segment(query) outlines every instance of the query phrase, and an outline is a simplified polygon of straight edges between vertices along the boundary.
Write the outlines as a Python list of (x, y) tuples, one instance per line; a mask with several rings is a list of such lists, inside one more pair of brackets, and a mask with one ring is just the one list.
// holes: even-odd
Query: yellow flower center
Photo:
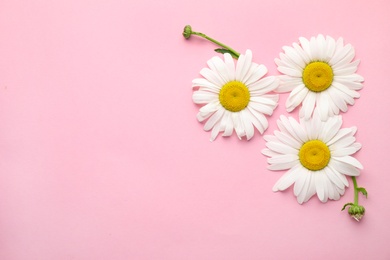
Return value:
[(320, 170), (324, 168), (328, 165), (330, 158), (330, 151), (327, 145), (323, 142), (319, 140), (312, 140), (303, 144), (299, 151), (299, 159), (302, 165), (306, 168), (312, 171), (315, 171)]
[(248, 88), (242, 82), (236, 81), (232, 81), (227, 83), (221, 88), (221, 89), (219, 93), (219, 99), (221, 104), (225, 109), (230, 111), (233, 112), (237, 112), (242, 110), (246, 108), (250, 100), (250, 94)]
[(333, 80), (333, 71), (331, 67), (331, 66), (324, 62), (318, 61), (319, 62), (314, 62), (310, 63), (304, 68), (303, 73), (303, 82), (308, 89), (314, 92), (320, 92), (326, 90), (332, 84)]

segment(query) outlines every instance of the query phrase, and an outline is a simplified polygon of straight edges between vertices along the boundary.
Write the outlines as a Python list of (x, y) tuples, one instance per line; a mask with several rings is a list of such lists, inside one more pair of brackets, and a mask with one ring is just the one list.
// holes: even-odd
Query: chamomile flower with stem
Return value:
[(300, 204), (308, 201), (313, 195), (317, 194), (318, 199), (322, 202), (327, 202), (328, 199), (337, 200), (345, 193), (345, 187), (349, 186), (346, 176), (351, 176), (355, 181), (355, 177), (360, 175), (360, 170), (364, 168), (361, 163), (355, 158), (351, 156), (361, 149), (361, 144), (356, 142), (355, 134), (357, 130), (357, 127), (345, 128), (341, 128), (342, 122), (342, 115), (330, 117), (325, 121), (320, 120), (319, 112), (315, 111), (312, 118), (308, 120), (301, 118), (298, 123), (292, 116), (288, 118), (282, 115), (280, 119), (277, 123), (280, 130), (274, 132), (274, 135), (268, 135), (264, 136), (267, 148), (263, 149), (262, 153), (268, 157), (269, 169), (277, 171), (282, 170), (288, 170), (276, 183), (273, 188), (273, 191), (282, 191), (294, 184), (293, 192)]
[[(202, 105), (197, 116), (198, 121), (202, 122), (207, 120), (204, 126), (205, 131), (211, 131), (211, 136), (210, 141), (215, 140), (219, 133), (223, 131), (223, 136), (231, 136), (234, 130), (240, 140), (244, 136), (248, 141), (254, 136), (256, 128), (262, 135), (268, 127), (268, 123), (266, 115), (271, 116), (276, 108), (279, 96), (271, 92), (278, 87), (280, 81), (275, 77), (264, 77), (267, 72), (267, 68), (252, 61), (252, 50), (247, 50), (243, 55), (224, 44), (202, 33), (192, 31), (192, 27), (188, 25), (184, 28), (183, 35), (187, 40), (192, 35), (200, 36), (217, 44), (223, 48), (214, 50), (223, 54), (223, 60), (218, 56), (211, 58), (207, 63), (208, 67), (201, 70), (200, 73), (203, 77), (194, 79), (192, 83), (194, 88), (193, 99), (194, 103)], [(235, 63), (234, 58), (239, 60)]]

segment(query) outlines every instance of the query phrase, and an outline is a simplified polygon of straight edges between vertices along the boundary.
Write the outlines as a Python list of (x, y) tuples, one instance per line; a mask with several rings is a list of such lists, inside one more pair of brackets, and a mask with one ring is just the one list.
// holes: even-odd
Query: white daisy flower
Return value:
[(219, 132), (224, 132), (222, 136), (230, 136), (234, 129), (239, 139), (245, 135), (248, 141), (254, 136), (254, 126), (261, 134), (268, 128), (268, 121), (264, 115), (272, 115), (278, 101), (278, 94), (267, 94), (276, 89), (280, 81), (275, 77), (268, 77), (262, 78), (267, 72), (266, 67), (252, 62), (252, 52), (248, 49), (245, 54), (240, 55), (236, 66), (231, 55), (226, 53), (224, 55), (224, 61), (217, 56), (214, 57), (207, 62), (209, 68), (203, 68), (199, 73), (205, 78), (198, 78), (193, 80), (193, 87), (198, 89), (193, 94), (193, 101), (197, 104), (207, 104), (200, 108), (197, 118), (200, 122), (208, 119), (203, 130), (208, 131), (212, 129), (210, 141), (214, 141)]
[(307, 201), (316, 193), (320, 201), (325, 202), (329, 199), (338, 200), (345, 190), (345, 186), (349, 186), (346, 175), (353, 176), (358, 176), (360, 173), (359, 169), (363, 169), (362, 164), (358, 160), (351, 156), (361, 148), (361, 144), (355, 142), (356, 127), (348, 128), (341, 128), (342, 120), (341, 116), (330, 117), (325, 121), (320, 120), (319, 113), (315, 111), (312, 119), (308, 120), (301, 118), (299, 123), (291, 117), (281, 116), (277, 123), (280, 131), (275, 131), (273, 135), (267, 135), (263, 137), (267, 141), (266, 148), (262, 150), (263, 154), (269, 157), (267, 160), (270, 165), (267, 169), (274, 170), (288, 170), (276, 183), (273, 188), (273, 191), (283, 191), (294, 183), (294, 194), (300, 204)]
[(321, 119), (326, 120), (329, 116), (338, 115), (340, 110), (346, 112), (348, 108), (346, 104), (354, 105), (354, 98), (359, 98), (360, 94), (356, 91), (362, 88), (363, 77), (355, 73), (357, 70), (360, 60), (353, 61), (355, 54), (354, 48), (349, 44), (344, 46), (342, 37), (335, 41), (332, 37), (319, 35), (317, 37), (313, 37), (309, 40), (302, 37), (298, 39), (300, 44), (294, 43), (292, 47), (286, 46), (283, 47), (284, 53), (280, 53), (280, 59), (275, 59), (279, 71), (285, 75), (280, 76), (281, 83), (276, 92), (291, 92), (286, 102), (286, 108), (289, 113), (302, 103), (302, 107), (300, 111), (300, 116), (309, 119), (313, 112), (315, 107), (319, 108)]

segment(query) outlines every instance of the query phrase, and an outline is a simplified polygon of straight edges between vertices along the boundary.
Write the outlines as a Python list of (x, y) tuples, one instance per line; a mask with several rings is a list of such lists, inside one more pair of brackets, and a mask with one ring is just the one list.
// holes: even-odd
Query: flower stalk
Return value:
[(188, 39), (192, 36), (190, 35), (195, 35), (203, 38), (208, 40), (221, 47), (223, 48), (221, 48), (215, 49), (216, 52), (221, 53), (227, 53), (231, 54), (233, 58), (238, 59), (238, 58), (240, 55), (241, 54), (230, 47), (210, 37), (203, 33), (199, 32), (192, 31), (192, 27), (190, 25), (186, 25), (184, 28), (183, 33), (184, 38)]
[(358, 187), (357, 181), (355, 176), (351, 176), (352, 179), (354, 187), (354, 203), (351, 202), (344, 205), (342, 209), (342, 211), (346, 209), (347, 206), (349, 206), (348, 211), (349, 215), (354, 219), (359, 222), (363, 217), (365, 213), (365, 209), (363, 206), (359, 205), (359, 192), (362, 193), (367, 199), (368, 194), (365, 188), (361, 187)]

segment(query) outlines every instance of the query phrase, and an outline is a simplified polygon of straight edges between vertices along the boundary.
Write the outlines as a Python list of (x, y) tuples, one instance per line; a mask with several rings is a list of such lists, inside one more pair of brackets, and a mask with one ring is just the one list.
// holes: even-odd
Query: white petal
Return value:
[(340, 195), (344, 195), (345, 191), (345, 189), (339, 189), (337, 186), (335, 187), (337, 191)]
[(301, 148), (302, 144), (295, 139), (288, 135), (283, 132), (277, 131), (274, 132), (274, 133), (277, 138), (283, 143), (292, 147), (298, 150)]
[(344, 185), (348, 187), (349, 185), (348, 181), (345, 175), (340, 173), (340, 172), (333, 167), (334, 165), (334, 160), (331, 159), (327, 167), (335, 173), (335, 176), (341, 180)]
[(242, 124), (241, 120), (237, 112), (233, 112), (232, 114), (231, 112), (231, 119), (233, 123), (233, 127), (236, 133), (238, 138), (241, 140), (241, 137), (245, 135), (245, 132), (243, 127)]
[(249, 109), (248, 109), (246, 110), (245, 110), (247, 114), (246, 115), (247, 117), (250, 121), (256, 128), (261, 134), (263, 134), (265, 130), (260, 120), (253, 115)]
[(268, 149), (269, 148), (265, 148), (261, 150), (261, 153), (266, 156), (271, 157), (281, 155), (277, 153)]
[(304, 143), (308, 141), (308, 137), (304, 129), (303, 128), (294, 118), (290, 117), (289, 116), (289, 121), (296, 135), (302, 143)]
[(269, 105), (264, 105), (260, 103), (254, 102), (250, 102), (247, 106), (263, 114), (270, 115), (274, 114), (273, 113), (273, 107), (267, 106)]
[(335, 116), (330, 118), (329, 118), (324, 124), (321, 130), (320, 129), (319, 137), (323, 142), (328, 143), (338, 132), (339, 131), (342, 124), (342, 121), (341, 116)]
[(312, 173), (311, 175), (310, 173), (310, 181), (307, 192), (306, 191), (306, 195), (303, 202), (307, 202), (312, 196), (316, 194), (315, 178)]
[(318, 51), (317, 49), (318, 55), (318, 59), (323, 61), (324, 60), (326, 59), (326, 42), (325, 37), (321, 34), (319, 34), (316, 39), (317, 43)]
[(334, 80), (338, 80), (337, 81), (341, 80), (351, 82), (363, 82), (364, 80), (365, 79), (361, 76), (357, 74), (352, 74), (352, 75), (336, 76), (335, 75)]
[(216, 94), (208, 92), (202, 91), (195, 91), (193, 94), (192, 99), (193, 97), (193, 102), (197, 104), (205, 104), (209, 103), (213, 101), (217, 101), (218, 100), (218, 96)]
[(279, 83), (279, 80), (272, 76), (268, 77), (266, 77), (250, 85), (248, 85), (248, 88), (252, 96), (253, 95), (261, 95), (265, 94), (274, 90), (278, 87)]
[(285, 75), (281, 75), (277, 77), (280, 81), (280, 82), (279, 86), (274, 90), (279, 93), (289, 92), (296, 88), (297, 87), (302, 84), (302, 79), (300, 78), (292, 78), (289, 76)]
[(219, 101), (220, 100), (211, 102), (204, 106), (199, 109), (200, 112), (203, 113), (215, 112), (216, 111), (222, 107)]
[(284, 154), (280, 154), (276, 156), (271, 157), (273, 158), (268, 158), (267, 161), (270, 164), (277, 164), (288, 163), (295, 162), (300, 159), (299, 158), (298, 155), (294, 154), (288, 154), (282, 155)]
[(211, 70), (213, 70), (222, 80), (224, 84), (225, 84), (230, 81), (229, 78), (230, 78), (229, 71), (226, 65), (220, 57), (216, 56), (215, 56), (207, 62), (207, 63)]
[(203, 78), (197, 78), (192, 81), (193, 88), (200, 87), (202, 87), (211, 92), (215, 93), (219, 93), (221, 88), (207, 80)]
[(353, 136), (351, 135), (340, 139), (340, 140), (329, 146), (329, 148), (331, 151), (335, 151), (352, 145), (356, 140), (357, 139)]
[(335, 169), (338, 173), (350, 176), (358, 176), (360, 175), (360, 171), (354, 166), (350, 164), (340, 161), (337, 160), (333, 157), (329, 163), (332, 167), (332, 169)]
[(301, 71), (297, 69), (285, 66), (280, 66), (276, 69), (278, 69), (278, 71), (284, 74), (288, 75), (292, 77), (301, 78), (302, 76), (302, 71)]
[(343, 190), (341, 189), (336, 186), (329, 180), (328, 182), (328, 186), (332, 193), (333, 193), (331, 198), (330, 196), (330, 199), (337, 200), (341, 199), (340, 198), (340, 194), (339, 190)]
[(220, 122), (217, 122), (213, 128), (211, 134), (210, 140), (211, 142), (215, 140), (220, 130)]
[(306, 173), (304, 174), (306, 178), (305, 179), (304, 185), (301, 191), (297, 196), (297, 200), (299, 204), (302, 204), (306, 199), (309, 195), (308, 193), (310, 190), (311, 181), (312, 175), (311, 173), (306, 171)]
[(333, 68), (333, 73), (335, 77), (340, 76), (347, 76), (353, 74), (357, 71), (360, 61), (358, 60), (347, 64), (343, 66), (340, 66), (336, 68)]
[(349, 78), (353, 78), (354, 77), (344, 76), (335, 76), (334, 79), (334, 81), (339, 82), (339, 83), (344, 85), (350, 89), (353, 90), (358, 90), (362, 89), (363, 85), (361, 82), (357, 82)]
[(338, 178), (339, 173), (334, 172), (331, 167), (326, 167), (323, 169), (328, 178), (332, 181), (331, 182), (341, 189), (342, 189), (346, 186), (343, 183), (342, 179), (339, 176)]
[(224, 56), (225, 63), (227, 67), (229, 75), (229, 81), (233, 81), (235, 78), (235, 64), (233, 59), (231, 55), (227, 53), (225, 53)]
[(328, 184), (329, 180), (325, 174), (324, 173), (322, 169), (319, 173), (320, 175), (321, 173), (322, 182), (323, 180), (324, 190), (324, 201), (321, 202), (327, 202), (330, 197), (330, 193)]
[(338, 82), (333, 82), (332, 85), (340, 91), (344, 93), (353, 98), (359, 98), (360, 96), (360, 94), (354, 90), (349, 89), (348, 87)]
[(341, 46), (343, 45), (343, 41), (342, 38), (339, 38), (336, 44), (336, 50), (333, 56), (329, 62), (329, 63), (331, 66), (335, 65), (339, 62), (351, 52), (354, 52), (353, 47), (349, 44), (345, 45), (347, 46)]
[[(285, 170), (290, 169), (299, 164), (300, 164), (298, 159), (294, 161), (282, 163), (275, 163), (268, 166), (267, 168), (270, 170), (276, 171), (281, 170)], [(268, 163), (270, 159), (272, 159), (273, 158), (269, 158), (268, 161)]]
[(356, 60), (352, 62), (353, 59), (355, 55), (354, 52), (350, 52), (338, 63), (332, 66), (332, 69), (335, 71), (346, 68), (351, 67), (355, 67), (357, 68), (360, 63), (360, 60)]
[(211, 116), (214, 112), (204, 113), (199, 112), (196, 117), (199, 122), (202, 122)]
[(298, 142), (302, 142), (302, 141), (298, 135), (295, 132), (292, 125), (291, 126), (290, 120), (296, 120), (293, 118), (289, 119), (283, 115), (279, 118), (281, 119), (277, 121), (279, 128), (280, 129), (287, 134), (291, 134), (289, 135), (298, 141)]
[(254, 133), (254, 129), (253, 125), (250, 120), (248, 116), (247, 115), (247, 110), (241, 110), (240, 112), (240, 116), (242, 120), (245, 131), (247, 138), (247, 140), (249, 140), (253, 137)]
[(276, 142), (267, 142), (266, 145), (269, 149), (279, 153), (282, 154), (298, 154), (298, 150), (286, 145), (282, 143)]
[(211, 130), (216, 124), (218, 122), (219, 122), (222, 117), (225, 110), (222, 108), (215, 113), (214, 113), (206, 123), (204, 126), (204, 130), (207, 131)]
[(317, 194), (318, 197), (321, 202), (326, 202), (327, 200), (327, 198), (325, 196), (325, 191), (326, 187), (323, 178), (324, 177), (323, 173), (316, 172), (314, 176), (315, 176), (315, 182)]
[(341, 111), (346, 112), (348, 108), (346, 103), (344, 99), (339, 94), (340, 90), (339, 92), (337, 89), (331, 87), (329, 88), (328, 89), (329, 95), (334, 103)]
[(233, 123), (231, 115), (233, 113), (227, 112), (226, 111), (227, 116), (226, 121), (226, 127), (225, 125), (223, 136), (231, 136), (233, 132), (234, 127), (234, 123)]
[(250, 107), (247, 107), (250, 112), (260, 123), (262, 127), (262, 131), (257, 127), (261, 134), (262, 133), (268, 128), (268, 122), (265, 116), (262, 114), (258, 112)]
[(282, 67), (291, 68), (298, 71), (302, 71), (304, 66), (303, 67), (297, 64), (297, 63), (293, 58), (286, 54), (282, 53), (280, 53), (280, 61), (279, 59), (275, 59), (275, 63), (279, 66), (277, 67)]
[[(269, 98), (265, 98), (264, 96), (252, 96), (250, 97), (250, 101), (251, 101), (265, 105), (272, 106), (270, 107), (275, 107), (277, 104), (274, 100)], [(276, 96), (276, 100), (278, 100), (278, 95), (274, 95)]]
[(283, 49), (285, 51), (286, 55), (290, 57), (290, 58), (296, 65), (302, 69), (306, 66), (306, 64), (302, 57), (299, 54), (294, 48), (288, 46), (284, 46)]
[(354, 157), (348, 156), (339, 157), (333, 156), (335, 157), (331, 157), (335, 160), (346, 163), (360, 169), (363, 169), (363, 167), (361, 163), (356, 159)]
[(332, 152), (332, 156), (341, 157), (354, 154), (355, 153), (358, 151), (355, 146), (350, 146), (348, 147), (342, 148), (336, 149), (336, 150)]
[(310, 48), (312, 60), (318, 60), (320, 59), (319, 52), (319, 46), (317, 45), (317, 41), (315, 37), (311, 37), (310, 42)]
[(317, 139), (320, 127), (319, 129), (319, 120), (312, 120), (314, 119), (309, 120), (303, 119), (305, 118), (300, 118), (300, 123), (304, 129), (308, 137), (308, 139), (312, 140)]
[(309, 91), (304, 85), (305, 84), (300, 84), (291, 92), (287, 100), (286, 101), (286, 108), (288, 112), (291, 112), (293, 110), (304, 101)]
[(342, 139), (346, 138), (348, 136), (352, 136), (354, 134), (352, 130), (352, 128), (341, 128), (337, 133), (332, 139), (325, 143), (332, 149), (334, 148), (333, 146), (334, 144), (337, 148), (337, 145), (335, 145), (339, 142), (343, 142)]
[(292, 45), (298, 55), (301, 57), (305, 64), (305, 67), (309, 62), (310, 64), (310, 59), (307, 53), (305, 53), (305, 52), (300, 45), (294, 42)]
[(276, 136), (272, 135), (264, 135), (264, 140), (268, 142), (278, 142), (280, 141)]
[(294, 195), (297, 196), (301, 193), (303, 189), (308, 176), (311, 173), (309, 173), (305, 170), (301, 170), (301, 172), (300, 177), (296, 179), (293, 190), (294, 191)]
[(304, 51), (309, 58), (310, 61), (313, 60), (311, 53), (310, 47), (310, 43), (309, 40), (303, 37), (300, 37), (299, 40), (302, 47)]
[(244, 82), (247, 86), (248, 85), (252, 84), (257, 81), (264, 76), (267, 72), (267, 68), (263, 65), (257, 65), (254, 70), (250, 75), (248, 79)]
[(215, 85), (218, 86), (222, 86), (226, 83), (225, 82), (217, 73), (212, 70), (208, 68), (203, 68), (200, 72), (200, 74), (210, 82)]
[(335, 200), (338, 194), (338, 192), (334, 189), (334, 185), (331, 182), (327, 176), (328, 175), (324, 175), (323, 179), (324, 179), (327, 189), (326, 189), (328, 193), (327, 196), (330, 199)]
[(305, 119), (309, 119), (312, 115), (315, 105), (316, 97), (316, 93), (314, 92), (309, 91), (309, 92), (306, 96), (306, 97), (303, 101), (302, 106), (302, 110), (304, 114), (304, 117)]
[(325, 121), (328, 119), (330, 107), (329, 103), (330, 103), (329, 97), (327, 93), (327, 91), (323, 91), (319, 93), (318, 94), (316, 97), (316, 107), (318, 108), (321, 120), (324, 121)]
[(336, 46), (336, 42), (335, 41), (332, 37), (327, 36), (326, 39), (327, 50), (326, 53), (326, 57), (324, 61), (329, 62), (329, 60), (333, 57), (335, 50)]
[(246, 55), (240, 55), (238, 60), (236, 68), (236, 72), (235, 76), (236, 80), (243, 82), (246, 75), (248, 73), (252, 63), (252, 52), (249, 50), (247, 50), (245, 54)]
[(274, 192), (278, 191), (282, 191), (286, 189), (292, 185), (295, 181), (295, 180), (301, 176), (302, 172), (302, 166), (300, 165), (296, 165), (284, 174), (275, 184), (272, 189)]

